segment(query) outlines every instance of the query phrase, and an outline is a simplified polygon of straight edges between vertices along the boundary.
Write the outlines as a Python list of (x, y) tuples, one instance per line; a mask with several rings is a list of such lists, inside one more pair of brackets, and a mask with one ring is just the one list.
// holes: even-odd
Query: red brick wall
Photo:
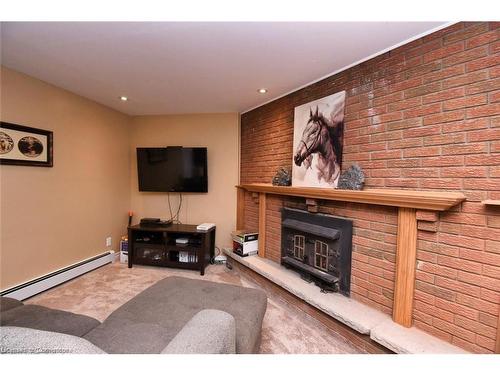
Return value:
[[(294, 107), (342, 90), (347, 90), (343, 170), (355, 162), (365, 170), (367, 187), (459, 190), (467, 196), (467, 201), (434, 219), (424, 212), (418, 214), (425, 221), (419, 221), (417, 275), (414, 312), (415, 326), (441, 338), (472, 351), (486, 353), (494, 351), (500, 299), (500, 208), (482, 206), (481, 199), (500, 199), (500, 33), (499, 23), (460, 23), (407, 44), (244, 114), (241, 119), (241, 183), (270, 182), (278, 166), (291, 167)], [(354, 219), (352, 297), (391, 314), (394, 285), (396, 210), (388, 207), (337, 202), (322, 204), (320, 211)], [(279, 210), (283, 205), (305, 208), (303, 200), (273, 196), (268, 203), (267, 257), (279, 262), (280, 246), (280, 229)], [(245, 209), (245, 222), (248, 229), (258, 229), (258, 207), (248, 194)]]

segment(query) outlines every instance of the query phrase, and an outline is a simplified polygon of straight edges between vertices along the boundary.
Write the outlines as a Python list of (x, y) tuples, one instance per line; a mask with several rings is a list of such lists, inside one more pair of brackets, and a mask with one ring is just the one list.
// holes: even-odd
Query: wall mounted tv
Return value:
[(203, 148), (199, 147), (195, 148), (169, 146), (161, 148), (137, 148), (137, 159), (139, 191), (150, 192), (197, 192), (204, 193), (208, 192), (207, 169), (207, 148)]

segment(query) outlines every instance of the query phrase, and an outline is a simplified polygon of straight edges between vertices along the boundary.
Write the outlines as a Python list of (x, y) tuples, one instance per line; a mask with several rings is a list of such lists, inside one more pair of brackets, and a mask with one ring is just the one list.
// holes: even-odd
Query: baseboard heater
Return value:
[(0, 292), (0, 296), (14, 298), (20, 300), (26, 299), (77, 277), (102, 266), (110, 263), (114, 261), (115, 257), (114, 251), (109, 251), (104, 253), (82, 261), (61, 269), (21, 284)]

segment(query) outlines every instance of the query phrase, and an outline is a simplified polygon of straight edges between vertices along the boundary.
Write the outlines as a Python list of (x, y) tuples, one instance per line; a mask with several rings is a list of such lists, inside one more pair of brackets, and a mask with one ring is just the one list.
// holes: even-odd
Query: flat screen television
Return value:
[(137, 159), (139, 191), (150, 192), (193, 192), (204, 193), (208, 192), (207, 165), (207, 148), (198, 147), (194, 148), (182, 147), (174, 147), (155, 148), (137, 148)]

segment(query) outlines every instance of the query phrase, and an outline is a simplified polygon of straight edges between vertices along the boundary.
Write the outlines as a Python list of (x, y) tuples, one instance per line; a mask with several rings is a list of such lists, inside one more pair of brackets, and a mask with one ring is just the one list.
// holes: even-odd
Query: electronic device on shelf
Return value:
[(140, 220), (140, 224), (143, 225), (155, 225), (161, 221), (161, 219), (159, 218), (143, 218)]
[(163, 239), (160, 234), (155, 233), (147, 232), (136, 238), (136, 242), (144, 243), (149, 244), (153, 244), (162, 243)]
[(189, 242), (189, 238), (183, 237), (178, 237), (180, 238), (176, 238), (175, 242), (177, 243), (175, 244), (188, 244)]
[(162, 220), (159, 218), (143, 218), (140, 220), (140, 224), (143, 226), (167, 226), (171, 224), (172, 222), (172, 220)]
[(215, 225), (214, 223), (201, 223), (203, 224), (199, 224), (196, 228), (201, 231), (207, 231), (216, 226)]

